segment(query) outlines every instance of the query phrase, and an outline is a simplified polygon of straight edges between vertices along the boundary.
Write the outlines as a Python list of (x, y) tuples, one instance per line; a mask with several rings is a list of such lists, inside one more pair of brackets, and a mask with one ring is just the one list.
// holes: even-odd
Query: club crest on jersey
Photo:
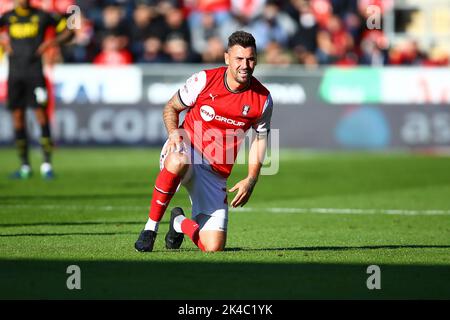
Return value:
[(247, 116), (250, 110), (250, 106), (249, 105), (245, 105), (243, 106), (242, 115)]

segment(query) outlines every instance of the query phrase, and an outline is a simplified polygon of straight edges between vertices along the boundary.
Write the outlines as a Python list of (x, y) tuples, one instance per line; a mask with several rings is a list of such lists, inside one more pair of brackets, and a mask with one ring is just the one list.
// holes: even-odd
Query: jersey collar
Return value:
[(28, 16), (30, 14), (31, 10), (29, 9), (22, 8), (20, 7), (16, 7), (15, 10), (16, 14), (20, 16)]

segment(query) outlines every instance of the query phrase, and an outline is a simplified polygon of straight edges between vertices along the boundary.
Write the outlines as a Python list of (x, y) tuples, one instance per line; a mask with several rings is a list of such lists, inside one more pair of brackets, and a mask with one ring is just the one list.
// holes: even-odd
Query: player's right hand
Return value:
[(174, 130), (170, 133), (168, 141), (162, 152), (163, 154), (167, 154), (173, 152), (181, 152), (185, 149), (184, 144), (181, 132), (177, 129), (178, 130)]

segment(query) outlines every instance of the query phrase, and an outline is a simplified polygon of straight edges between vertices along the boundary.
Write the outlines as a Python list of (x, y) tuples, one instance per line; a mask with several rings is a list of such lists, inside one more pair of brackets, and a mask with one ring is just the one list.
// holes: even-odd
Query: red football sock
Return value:
[(181, 179), (177, 174), (172, 173), (164, 168), (159, 174), (156, 180), (149, 214), (149, 217), (151, 220), (159, 222), (162, 218), (169, 203), (176, 191)]
[(201, 251), (205, 251), (204, 245), (202, 243), (200, 239), (199, 233), (200, 229), (198, 224), (194, 221), (187, 218), (186, 217), (181, 224), (181, 228), (184, 234), (186, 234)]

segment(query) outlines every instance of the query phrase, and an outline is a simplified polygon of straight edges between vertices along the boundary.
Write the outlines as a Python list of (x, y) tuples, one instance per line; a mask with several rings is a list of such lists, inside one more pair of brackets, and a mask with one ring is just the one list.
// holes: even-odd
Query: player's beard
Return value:
[(238, 83), (242, 84), (246, 84), (249, 82), (252, 75), (252, 71), (253, 70), (247, 69), (245, 74), (240, 73), (242, 72), (241, 70), (237, 70), (235, 75), (235, 79)]

